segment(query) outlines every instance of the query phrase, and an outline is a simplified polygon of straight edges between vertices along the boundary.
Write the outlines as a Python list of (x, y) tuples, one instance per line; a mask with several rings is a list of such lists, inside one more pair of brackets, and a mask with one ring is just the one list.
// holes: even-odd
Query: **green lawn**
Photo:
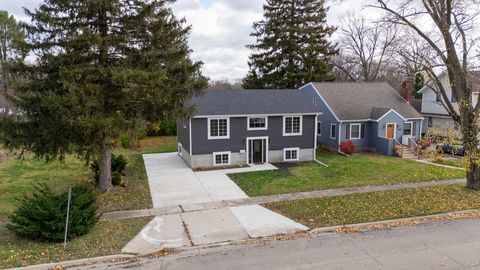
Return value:
[(468, 190), (462, 185), (443, 185), (439, 186), (389, 191), (358, 194), (312, 199), (283, 202), (267, 204), (266, 207), (312, 228), (328, 226), (351, 224), (425, 215), (461, 210), (480, 208), (480, 192), (476, 191)]
[(65, 250), (62, 243), (55, 244), (51, 243), (36, 242), (23, 239), (11, 235), (9, 231), (4, 228), (0, 227), (0, 269), (7, 268), (24, 266), (32, 264), (36, 264), (54, 262), (115, 254), (119, 253), (124, 246), (149, 222), (150, 218), (135, 218), (124, 220), (100, 221), (93, 227), (92, 231), (88, 234), (74, 239), (69, 242)]
[(250, 196), (258, 196), (325, 189), (356, 186), (390, 184), (412, 182), (420, 182), (444, 179), (465, 178), (465, 173), (459, 170), (449, 169), (408, 160), (380, 155), (358, 154), (348, 157), (339, 155), (322, 153), (318, 155), (317, 159), (329, 165), (328, 168), (314, 162), (290, 164), (275, 164), (280, 169), (272, 171), (265, 171), (234, 174), (228, 175)]
[[(89, 167), (79, 160), (71, 156), (67, 157), (65, 161), (53, 161), (49, 163), (27, 156), (25, 160), (19, 160), (11, 156), (6, 158), (4, 154), (0, 152), (0, 263), (7, 262), (7, 267), (79, 258), (117, 253), (146, 223), (147, 219), (137, 219), (121, 221), (103, 221), (96, 225), (91, 233), (83, 237), (72, 240), (72, 244), (67, 251), (63, 252), (63, 248), (59, 244), (40, 243), (18, 238), (4, 227), (4, 223), (8, 222), (8, 216), (15, 208), (15, 198), (31, 192), (34, 184), (45, 183), (58, 192), (66, 190), (70, 186), (79, 183), (89, 183), (93, 185), (92, 174)], [(122, 182), (126, 183), (126, 188), (116, 187), (110, 192), (96, 194), (100, 212), (135, 209), (152, 207), (149, 188), (142, 157), (142, 153), (176, 152), (176, 137), (156, 137), (140, 141), (140, 148), (135, 150), (116, 148), (113, 154), (124, 154), (128, 162)]]
[[(15, 207), (14, 202), (16, 198), (30, 192), (34, 184), (45, 183), (60, 192), (66, 190), (68, 186), (80, 183), (89, 183), (93, 184), (92, 174), (89, 167), (79, 160), (71, 156), (67, 156), (66, 161), (54, 161), (47, 163), (43, 160), (36, 159), (29, 154), (24, 160), (19, 160), (14, 157), (10, 157), (0, 163), (0, 223), (7, 221), (9, 212), (10, 214)], [(142, 153), (155, 153), (176, 151), (176, 137), (158, 137), (154, 138), (148, 138), (140, 142), (140, 148), (134, 150), (118, 148), (114, 150), (114, 154), (123, 154), (127, 158), (128, 164), (125, 171), (125, 176), (122, 181), (128, 186), (126, 188), (116, 187), (113, 191), (106, 193), (97, 195), (100, 211), (126, 210), (152, 207), (152, 204), (146, 174), (142, 157)]]
[(452, 166), (457, 167), (463, 168), (464, 167), (463, 160), (461, 159), (449, 159), (445, 160), (442, 164), (441, 162), (440, 164)]

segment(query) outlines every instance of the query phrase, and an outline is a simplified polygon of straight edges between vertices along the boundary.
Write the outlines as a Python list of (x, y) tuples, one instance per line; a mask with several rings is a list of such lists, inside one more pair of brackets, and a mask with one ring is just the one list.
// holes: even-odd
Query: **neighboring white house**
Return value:
[[(442, 96), (432, 89), (438, 89), (431, 80), (418, 92), (422, 94), (421, 113), (424, 117), (422, 133), (426, 133), (430, 129), (458, 129), (450, 115), (448, 114), (441, 101)], [(472, 101), (474, 105), (476, 105), (480, 89), (480, 72), (472, 72), (470, 82), (472, 89)], [(449, 79), (446, 72), (442, 72), (439, 77), (446, 91), (446, 93), (454, 108), (458, 111), (458, 105), (452, 94)]]

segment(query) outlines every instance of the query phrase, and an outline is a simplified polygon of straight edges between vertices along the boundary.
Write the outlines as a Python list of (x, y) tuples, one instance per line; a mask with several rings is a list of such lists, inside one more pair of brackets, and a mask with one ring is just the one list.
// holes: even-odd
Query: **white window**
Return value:
[(319, 120), (317, 123), (317, 136), (321, 136), (322, 124), (321, 120), (320, 122)]
[(267, 130), (268, 128), (268, 122), (267, 117), (249, 117), (248, 120), (248, 130)]
[(336, 124), (331, 124), (330, 131), (330, 138), (332, 139), (336, 139)]
[(230, 165), (230, 158), (231, 152), (214, 152), (213, 155), (213, 162), (215, 166), (222, 165)]
[(361, 124), (351, 124), (350, 127), (350, 139), (360, 139), (361, 137)]
[(291, 136), (302, 135), (302, 117), (300, 116), (284, 116), (283, 119), (283, 136)]
[(403, 131), (404, 135), (409, 135), (411, 136), (413, 132), (412, 133), (412, 129), (413, 123), (411, 122), (405, 122), (404, 125), (404, 130), (403, 128), (404, 132)]
[(211, 118), (209, 119), (208, 120), (208, 139), (229, 139), (229, 118)]
[(182, 151), (182, 144), (180, 143), (178, 143), (177, 149), (178, 155), (182, 157), (183, 156)]
[(299, 159), (299, 148), (284, 148), (284, 161), (298, 161)]

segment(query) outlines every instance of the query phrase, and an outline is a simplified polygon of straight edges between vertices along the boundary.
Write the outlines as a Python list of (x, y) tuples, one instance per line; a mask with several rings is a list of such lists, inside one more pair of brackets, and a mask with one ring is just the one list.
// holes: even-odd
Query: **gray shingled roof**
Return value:
[(398, 92), (387, 83), (379, 82), (371, 82), (367, 83), (363, 82), (333, 82), (331, 83), (313, 83), (316, 89), (325, 100), (340, 120), (350, 120), (371, 119), (376, 120), (391, 109), (395, 110), (405, 118), (421, 118), (422, 116), (409, 104), (404, 100)]
[(256, 90), (234, 89), (226, 89), (224, 90), (206, 90), (203, 95), (195, 97), (190, 100), (189, 105), (195, 106), (196, 110), (194, 115), (198, 116), (203, 115), (242, 115), (265, 114), (303, 113), (320, 113), (319, 107), (314, 105), (313, 99), (308, 99), (300, 90)]

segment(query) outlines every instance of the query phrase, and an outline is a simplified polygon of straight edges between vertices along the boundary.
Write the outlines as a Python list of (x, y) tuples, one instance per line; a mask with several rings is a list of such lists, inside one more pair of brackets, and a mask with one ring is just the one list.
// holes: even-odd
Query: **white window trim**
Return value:
[[(283, 160), (284, 162), (289, 161), (297, 161), (299, 160), (300, 152), (300, 148), (298, 147), (294, 147), (292, 148), (284, 148), (283, 151)], [(297, 155), (296, 159), (286, 159), (286, 152), (288, 151), (297, 151)]]
[(249, 163), (249, 155), (251, 154), (249, 150), (249, 141), (252, 140), (260, 139), (264, 139), (266, 144), (265, 145), (266, 154), (265, 159), (265, 163), (268, 163), (269, 161), (269, 137), (267, 136), (263, 136), (259, 137), (247, 137), (245, 141), (246, 154), (245, 152), (246, 161), (247, 164), (251, 164), (253, 163)]
[[(350, 128), (349, 133), (350, 131), (349, 137), (351, 140), (360, 139), (361, 139), (361, 131), (362, 125), (360, 124), (350, 124)], [(352, 126), (357, 126), (359, 127), (358, 131), (359, 129), (358, 137), (353, 137), (352, 134)]]
[[(207, 130), (208, 140), (223, 139), (230, 139), (230, 118), (207, 118)], [(220, 120), (222, 119), (226, 119), (227, 121), (227, 135), (225, 136), (211, 136), (211, 120)]]
[[(336, 139), (337, 132), (336, 129), (336, 124), (331, 124), (330, 127), (329, 136), (330, 134), (330, 139)], [(332, 127), (335, 127), (335, 136), (332, 136)]]
[[(410, 124), (410, 134), (404, 134), (402, 135), (414, 136), (413, 133), (413, 122), (409, 122), (411, 121), (407, 122), (404, 122), (404, 127), (406, 123), (407, 124)], [(405, 132), (403, 129), (403, 133)], [(402, 128), (405, 129), (405, 127)]]
[[(268, 117), (266, 116), (249, 116), (247, 119), (247, 130), (251, 131), (252, 130), (268, 130)], [(251, 128), (250, 125), (250, 119), (252, 119), (253, 118), (264, 118), (265, 120), (265, 127), (257, 128)]]
[[(394, 122), (390, 122), (392, 123), (386, 123), (385, 128), (385, 134), (384, 138), (391, 139), (396, 139), (396, 134), (397, 124)], [(392, 125), (393, 123), (394, 127), (394, 138), (389, 138), (387, 137), (388, 125)]]
[[(222, 166), (231, 165), (231, 151), (225, 151), (223, 152), (214, 152), (212, 153), (213, 159), (213, 165), (216, 166)], [(228, 154), (228, 163), (223, 163), (217, 164), (216, 161), (216, 155), (225, 155), (223, 154)]]
[[(300, 136), (302, 135), (303, 125), (303, 116), (295, 115), (287, 115), (283, 116), (283, 136)], [(299, 129), (299, 133), (286, 133), (286, 127), (285, 122), (286, 118), (290, 118), (288, 117), (298, 117), (300, 118)]]
[(181, 157), (183, 157), (183, 147), (181, 143), (178, 143), (177, 148), (178, 155)]
[[(316, 125), (317, 132), (317, 136), (322, 136), (322, 131), (323, 125), (322, 121), (317, 121), (317, 127)], [(319, 122), (321, 126), (320, 128), (320, 132), (318, 132), (318, 126)]]

